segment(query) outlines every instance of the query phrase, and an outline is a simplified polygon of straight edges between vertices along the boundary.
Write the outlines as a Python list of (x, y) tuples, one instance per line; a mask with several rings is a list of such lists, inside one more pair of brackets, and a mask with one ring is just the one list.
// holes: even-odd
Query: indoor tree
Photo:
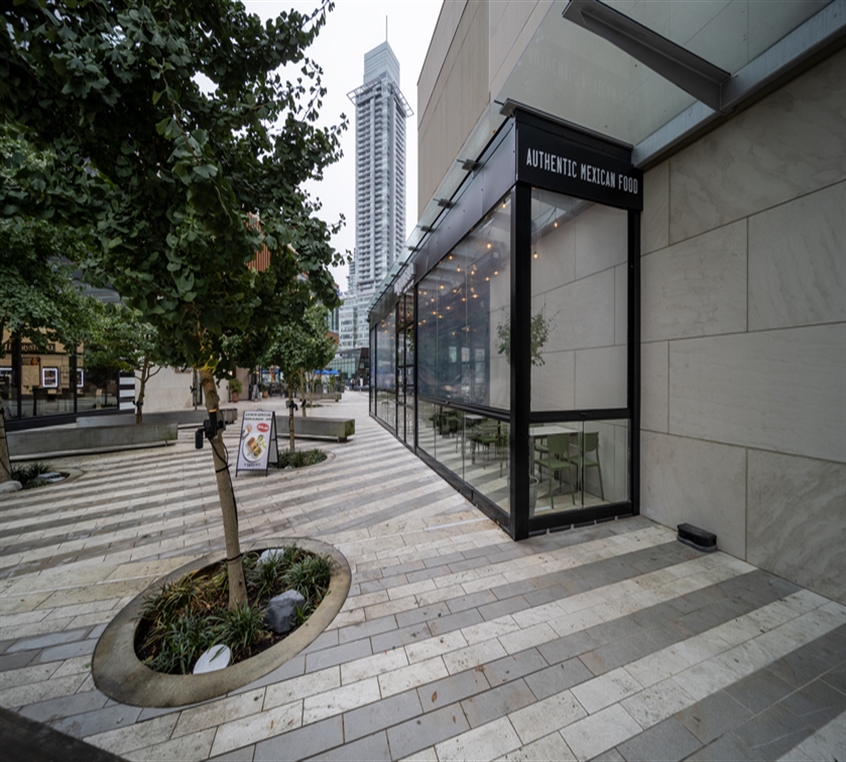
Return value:
[[(275, 330), (286, 322), (299, 319), (314, 295), (331, 307), (338, 301), (329, 267), (341, 260), (328, 243), (336, 227), (316, 217), (321, 205), (303, 189), (304, 181), (321, 178), (324, 167), (340, 158), (338, 134), (347, 125), (316, 126), (324, 92), (320, 67), (305, 54), (333, 6), (326, 0), (309, 16), (292, 10), (265, 24), (232, 0), (148, 0), (24, 0), (3, 9), (0, 30), (0, 96), (4, 119), (22, 138), (49, 149), (52, 158), (37, 178), (47, 192), (20, 195), (2, 214), (46, 217), (71, 225), (88, 222), (97, 234), (84, 273), (96, 284), (110, 284), (158, 333), (162, 362), (198, 369), (210, 418), (209, 433), (223, 517), (231, 607), (246, 601), (233, 490), (219, 428), (217, 380), (226, 377), (236, 366), (251, 367)], [(265, 269), (250, 265), (265, 245), (271, 256)]]

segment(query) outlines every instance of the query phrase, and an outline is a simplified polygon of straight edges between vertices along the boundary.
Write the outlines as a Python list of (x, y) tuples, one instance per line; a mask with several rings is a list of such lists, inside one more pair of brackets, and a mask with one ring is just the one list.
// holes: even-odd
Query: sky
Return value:
[[(335, 7), (308, 53), (323, 69), (327, 95), (324, 99), (321, 122), (326, 125), (338, 123), (343, 112), (349, 119), (349, 128), (342, 136), (343, 159), (326, 170), (323, 181), (308, 188), (323, 204), (322, 217), (328, 222), (335, 221), (343, 213), (347, 224), (332, 242), (338, 252), (352, 252), (355, 244), (355, 139), (354, 106), (346, 95), (363, 83), (364, 54), (385, 41), (387, 19), (387, 38), (400, 64), (400, 89), (414, 112), (406, 123), (407, 158), (406, 175), (406, 238), (416, 222), (417, 194), (417, 82), (442, 4), (441, 0), (336, 0)], [(313, 10), (319, 3), (286, 0), (243, 0), (248, 11), (266, 19), (292, 8), (304, 13)], [(343, 291), (347, 289), (347, 267), (334, 269), (335, 280)]]

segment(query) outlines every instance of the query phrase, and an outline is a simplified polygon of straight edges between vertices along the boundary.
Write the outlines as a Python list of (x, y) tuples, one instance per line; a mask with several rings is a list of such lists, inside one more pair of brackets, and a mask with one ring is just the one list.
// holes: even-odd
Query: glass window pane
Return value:
[(418, 380), (421, 394), (460, 402), (508, 409), (510, 402), (510, 377), (508, 360), (496, 327), (508, 322), (510, 291), (510, 198), (505, 198), (420, 282), (418, 297)]
[(477, 491), (485, 496), (505, 511), (509, 511), (509, 435), (510, 427), (508, 422), (474, 414), (467, 413), (464, 417), (464, 445), (465, 481)]
[(627, 407), (627, 212), (536, 189), (532, 201), (532, 307), (531, 330), (532, 362), (532, 411), (544, 411)]
[(538, 424), (530, 427), (530, 444), (532, 448), (534, 468), (533, 474), (537, 492), (536, 503), (531, 515), (542, 515), (551, 511), (557, 512), (596, 507), (605, 504), (627, 502), (629, 497), (629, 422), (624, 419), (618, 420)]

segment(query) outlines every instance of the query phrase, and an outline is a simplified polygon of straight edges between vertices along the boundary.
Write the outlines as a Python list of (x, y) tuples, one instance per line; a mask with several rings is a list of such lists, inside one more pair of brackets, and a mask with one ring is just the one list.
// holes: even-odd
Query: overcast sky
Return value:
[[(407, 120), (407, 158), (406, 177), (407, 221), (406, 238), (416, 222), (417, 196), (417, 82), (441, 6), (441, 0), (339, 0), (308, 54), (324, 69), (324, 83), (328, 89), (322, 111), (322, 123), (337, 123), (342, 113), (347, 115), (350, 124), (342, 139), (344, 156), (339, 163), (329, 168), (322, 183), (310, 190), (324, 203), (323, 218), (332, 222), (343, 212), (347, 221), (346, 227), (332, 242), (339, 252), (353, 251), (355, 243), (355, 197), (354, 108), (346, 95), (363, 83), (364, 54), (385, 40), (387, 16), (387, 38), (400, 64), (401, 90), (415, 114)], [(310, 12), (318, 3), (286, 0), (243, 0), (247, 10), (267, 19), (293, 7), (301, 12)], [(343, 291), (347, 289), (347, 269), (335, 271), (336, 280)]]

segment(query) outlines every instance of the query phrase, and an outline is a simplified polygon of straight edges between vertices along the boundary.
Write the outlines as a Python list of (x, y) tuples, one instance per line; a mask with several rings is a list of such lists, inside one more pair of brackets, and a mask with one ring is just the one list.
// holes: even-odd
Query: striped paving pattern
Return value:
[[(365, 399), (348, 393), (344, 401), (314, 413), (356, 418), (357, 433), (352, 443), (320, 445), (333, 459), (311, 469), (235, 477), (242, 542), (311, 536), (339, 547), (354, 570), (349, 597), (334, 623), (305, 651), (270, 675), (224, 698), (182, 709), (140, 709), (111, 701), (93, 685), (89, 664), (96, 640), (113, 615), (152, 580), (194, 558), (224, 549), (209, 450), (194, 451), (192, 432), (185, 431), (174, 448), (59, 460), (53, 465), (83, 473), (62, 485), (0, 498), (0, 705), (130, 759), (198, 760), (375, 759), (459, 760), (846, 759), (846, 608), (722, 553), (703, 555), (677, 542), (672, 531), (637, 517), (514, 542), (367, 416)], [(236, 431), (226, 438), (231, 453), (237, 446)]]

